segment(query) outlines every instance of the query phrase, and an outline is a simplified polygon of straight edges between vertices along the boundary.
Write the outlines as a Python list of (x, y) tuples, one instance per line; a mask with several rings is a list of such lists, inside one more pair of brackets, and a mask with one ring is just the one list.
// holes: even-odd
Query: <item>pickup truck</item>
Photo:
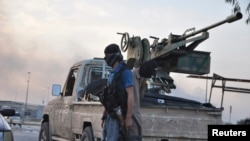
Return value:
[[(98, 94), (101, 92), (101, 87), (100, 82), (108, 77), (111, 68), (107, 66), (103, 59), (93, 58), (94, 59), (84, 60), (73, 64), (70, 69), (63, 88), (61, 90), (61, 85), (57, 84), (53, 84), (52, 89), (52, 95), (57, 97), (48, 102), (45, 108), (41, 122), (41, 127), (39, 135), (39, 141), (49, 141), (53, 140), (64, 141), (101, 141), (102, 130), (101, 125), (101, 117), (104, 109), (101, 103), (100, 103)], [(141, 100), (141, 108), (143, 128), (143, 141), (207, 141), (208, 125), (213, 124), (222, 124), (222, 113), (223, 109), (214, 107), (211, 103), (202, 103), (194, 100), (171, 96), (163, 93), (163, 94), (151, 87), (145, 92), (144, 96)], [(92, 83), (92, 88), (96, 93), (88, 93), (84, 90)]]
[(9, 119), (9, 123), (10, 127), (12, 125), (18, 125), (21, 129), (23, 121), (23, 120), (19, 112), (15, 112), (15, 115), (14, 116), (10, 116)]

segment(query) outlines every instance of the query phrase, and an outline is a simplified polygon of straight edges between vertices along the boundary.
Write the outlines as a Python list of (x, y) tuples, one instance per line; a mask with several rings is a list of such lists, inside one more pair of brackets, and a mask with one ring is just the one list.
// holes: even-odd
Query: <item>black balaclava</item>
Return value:
[(118, 45), (116, 44), (111, 44), (107, 46), (104, 51), (105, 56), (104, 58), (107, 64), (108, 65), (112, 67), (113, 67), (113, 66), (116, 61), (120, 61), (119, 62), (123, 60), (123, 55), (122, 57), (121, 52)]

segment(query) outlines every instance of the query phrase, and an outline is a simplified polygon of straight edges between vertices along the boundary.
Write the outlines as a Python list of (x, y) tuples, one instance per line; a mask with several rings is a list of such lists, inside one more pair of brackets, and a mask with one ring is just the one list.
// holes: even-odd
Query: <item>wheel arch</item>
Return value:
[[(82, 133), (86, 127), (92, 127), (92, 123), (90, 122), (84, 122), (83, 124)], [(93, 130), (93, 129), (92, 128), (92, 130)]]
[(44, 123), (45, 122), (49, 122), (49, 115), (48, 114), (44, 114), (41, 122)]
[(95, 139), (95, 135), (94, 135), (92, 123), (88, 121), (89, 122), (84, 122), (83, 125), (81, 137), (81, 141), (85, 140), (87, 137), (88, 141), (94, 141)]

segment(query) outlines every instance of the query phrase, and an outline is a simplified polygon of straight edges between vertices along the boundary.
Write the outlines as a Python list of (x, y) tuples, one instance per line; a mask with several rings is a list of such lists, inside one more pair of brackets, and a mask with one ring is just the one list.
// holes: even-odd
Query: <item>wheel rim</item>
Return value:
[(121, 49), (123, 52), (127, 52), (126, 51), (129, 45), (130, 39), (129, 38), (129, 34), (128, 33), (124, 33), (121, 40)]

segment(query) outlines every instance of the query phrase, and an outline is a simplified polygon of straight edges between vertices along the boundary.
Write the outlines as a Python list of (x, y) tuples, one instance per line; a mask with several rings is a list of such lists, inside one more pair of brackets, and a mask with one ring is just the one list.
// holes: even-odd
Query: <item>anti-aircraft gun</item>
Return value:
[(153, 43), (150, 46), (149, 40), (146, 38), (141, 39), (141, 36), (136, 36), (130, 37), (127, 32), (123, 33), (116, 33), (122, 35), (121, 42), (121, 49), (123, 52), (127, 52), (127, 59), (128, 63), (134, 67), (138, 67), (143, 61), (152, 60), (156, 61), (159, 69), (157, 72), (157, 76), (151, 84), (161, 86), (167, 93), (171, 93), (171, 89), (175, 89), (176, 87), (173, 82), (174, 81), (169, 75), (170, 72), (174, 72), (181, 73), (201, 75), (210, 73), (210, 52), (198, 51), (194, 50), (200, 43), (209, 38), (208, 30), (212, 29), (225, 23), (231, 23), (236, 21), (242, 18), (242, 14), (239, 12), (234, 14), (227, 17), (226, 19), (196, 31), (195, 32), (195, 28), (188, 29), (181, 35), (175, 35), (171, 33), (169, 34), (168, 38), (165, 38), (160, 41), (159, 42), (159, 38), (151, 36), (149, 37), (154, 39)]

